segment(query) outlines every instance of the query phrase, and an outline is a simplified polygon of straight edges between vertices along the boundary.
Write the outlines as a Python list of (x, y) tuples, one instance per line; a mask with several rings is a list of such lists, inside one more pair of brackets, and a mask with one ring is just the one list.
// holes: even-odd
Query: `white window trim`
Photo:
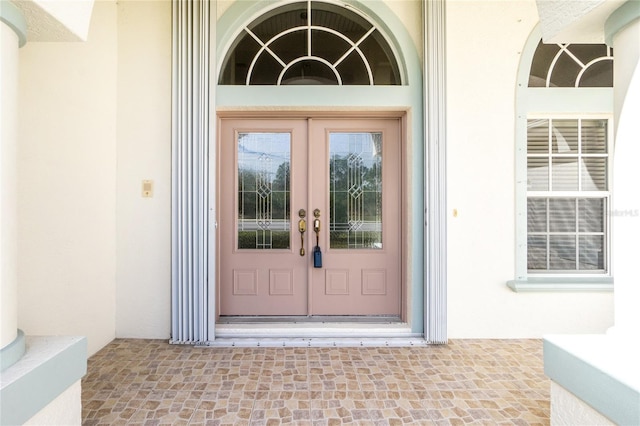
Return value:
[(527, 267), (527, 125), (528, 119), (596, 118), (609, 120), (609, 167), (608, 171), (609, 187), (609, 209), (611, 205), (613, 139), (613, 88), (528, 88), (530, 65), (537, 46), (541, 38), (541, 31), (538, 25), (532, 32), (523, 49), (518, 73), (516, 93), (515, 150), (516, 181), (515, 190), (516, 215), (515, 220), (515, 278), (507, 282), (507, 286), (517, 292), (566, 292), (613, 291), (613, 283), (611, 257), (611, 220), (607, 224), (607, 258), (608, 272), (604, 274), (537, 273), (529, 273)]

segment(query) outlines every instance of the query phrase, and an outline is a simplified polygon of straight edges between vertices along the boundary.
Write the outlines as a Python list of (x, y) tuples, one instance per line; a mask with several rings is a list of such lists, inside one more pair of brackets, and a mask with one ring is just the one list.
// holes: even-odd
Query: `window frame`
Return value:
[[(525, 179), (526, 200), (525, 205), (525, 239), (528, 239), (529, 233), (527, 226), (527, 218), (528, 208), (526, 203), (531, 198), (568, 198), (573, 199), (592, 198), (605, 200), (605, 211), (603, 219), (604, 245), (605, 257), (603, 270), (598, 270), (579, 272), (572, 270), (546, 270), (534, 271), (527, 268), (527, 278), (572, 278), (579, 279), (587, 277), (611, 277), (611, 222), (609, 212), (611, 208), (611, 201), (612, 195), (611, 186), (613, 175), (612, 171), (613, 127), (613, 115), (609, 113), (589, 113), (579, 114), (571, 113), (541, 114), (533, 113), (527, 116), (526, 122), (532, 120), (607, 120), (607, 126), (607, 171), (606, 175), (607, 183), (607, 190), (597, 191), (565, 190), (558, 191), (550, 190), (545, 191), (535, 190), (529, 190)], [(528, 257), (528, 242), (525, 240), (525, 252)], [(530, 158), (525, 146), (525, 157)], [(581, 233), (576, 229), (576, 235)], [(525, 145), (527, 140), (525, 135)]]
[(529, 273), (527, 265), (527, 201), (528, 197), (527, 182), (527, 124), (529, 119), (608, 119), (608, 190), (609, 196), (607, 209), (611, 209), (613, 162), (613, 110), (613, 88), (591, 87), (528, 87), (529, 73), (535, 51), (542, 36), (540, 26), (536, 25), (523, 49), (518, 70), (516, 91), (515, 142), (515, 278), (507, 282), (507, 286), (516, 292), (527, 291), (612, 291), (613, 285), (611, 255), (611, 230), (610, 217), (604, 219), (608, 222), (606, 230), (607, 271), (603, 273)]

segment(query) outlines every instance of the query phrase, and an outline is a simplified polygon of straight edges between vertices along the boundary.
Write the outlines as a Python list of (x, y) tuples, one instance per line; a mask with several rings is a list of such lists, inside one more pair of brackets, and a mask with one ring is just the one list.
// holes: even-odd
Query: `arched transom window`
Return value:
[(544, 44), (541, 40), (533, 57), (529, 81), (529, 87), (613, 87), (613, 49), (604, 44)]
[(224, 61), (219, 84), (236, 85), (402, 85), (399, 67), (391, 48), (380, 31), (364, 17), (353, 10), (333, 3), (307, 0), (288, 4), (268, 12), (246, 26), (235, 40)]

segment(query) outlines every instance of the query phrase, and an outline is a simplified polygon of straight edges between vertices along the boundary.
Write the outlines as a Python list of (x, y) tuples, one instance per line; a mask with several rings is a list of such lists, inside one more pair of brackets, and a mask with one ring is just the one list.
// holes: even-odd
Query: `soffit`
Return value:
[(585, 0), (577, 1), (555, 0), (536, 0), (539, 14), (544, 43), (605, 43), (604, 29), (607, 18), (627, 0)]
[(21, 10), (27, 23), (27, 41), (31, 42), (56, 41), (60, 42), (77, 41), (86, 41), (93, 7), (95, 0), (12, 0), (13, 4)]

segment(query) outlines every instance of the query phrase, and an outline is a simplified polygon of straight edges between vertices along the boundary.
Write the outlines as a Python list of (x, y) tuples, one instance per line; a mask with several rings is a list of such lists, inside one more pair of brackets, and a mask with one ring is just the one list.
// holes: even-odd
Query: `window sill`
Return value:
[(548, 277), (531, 278), (520, 280), (512, 280), (505, 283), (513, 292), (613, 292), (613, 277), (574, 277), (570, 278), (556, 277)]

